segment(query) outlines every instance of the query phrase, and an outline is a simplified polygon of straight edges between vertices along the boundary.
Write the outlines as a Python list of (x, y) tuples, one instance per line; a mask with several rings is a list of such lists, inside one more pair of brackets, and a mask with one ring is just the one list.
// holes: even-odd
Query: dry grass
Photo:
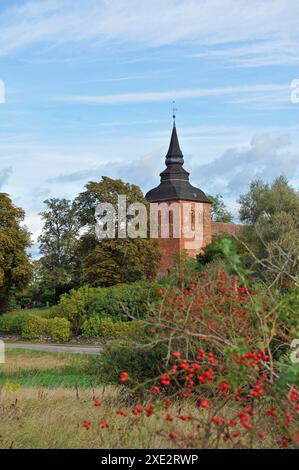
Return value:
[[(189, 444), (197, 449), (205, 446), (205, 433), (202, 428), (198, 428), (198, 421), (183, 421), (177, 418), (181, 415), (194, 414), (194, 404), (186, 402), (175, 404), (168, 410), (158, 412), (156, 416), (148, 418), (143, 413), (135, 417), (132, 413), (132, 404), (127, 391), (124, 395), (122, 388), (118, 386), (84, 387), (77, 386), (77, 376), (81, 377), (80, 364), (84, 357), (68, 354), (10, 350), (7, 357), (8, 362), (5, 366), (5, 373), (0, 365), (0, 378), (4, 379), (0, 381), (0, 448), (32, 449), (43, 448), (63, 449), (72, 448), (105, 448), (109, 449), (142, 448), (165, 449), (179, 447), (180, 443), (169, 440), (169, 434), (174, 431), (178, 436), (192, 432), (195, 440)], [(63, 374), (64, 388), (53, 386), (55, 375)], [(75, 372), (75, 382), (64, 375), (70, 366)], [(129, 417), (123, 417), (116, 414), (118, 407), (128, 412)], [(41, 376), (33, 374), (28, 385), (29, 378), (25, 375), (39, 368)], [(83, 422), (87, 418), (92, 424), (88, 431), (83, 428)], [(254, 442), (259, 447), (271, 447), (271, 442)], [(166, 411), (175, 417), (174, 422), (165, 421)], [(101, 429), (100, 423), (104, 418), (109, 424), (109, 429)], [(94, 398), (100, 399), (102, 404), (99, 408), (94, 406)], [(198, 410), (202, 417), (204, 413), (213, 413), (213, 408), (206, 410)], [(220, 441), (216, 447), (231, 447)], [(249, 443), (247, 437), (241, 446), (247, 447)], [(226, 409), (222, 411), (230, 416), (232, 410)]]
[[(108, 387), (92, 390), (79, 391), (79, 397), (75, 396), (77, 391), (64, 389), (45, 390), (32, 388), (23, 388), (15, 392), (6, 392), (2, 390), (0, 401), (0, 418), (1, 422), (0, 439), (0, 448), (130, 448), (167, 448), (172, 447), (172, 442), (160, 436), (156, 428), (161, 426), (155, 418), (137, 417), (132, 415), (128, 418), (119, 417), (115, 412), (118, 400), (116, 388)], [(103, 399), (103, 393), (106, 398), (100, 408), (95, 407), (93, 401), (94, 396)], [(101, 419), (106, 419), (110, 425), (110, 429), (101, 429), (99, 423)], [(83, 428), (83, 419), (90, 419), (92, 428), (88, 431)]]
[(18, 350), (7, 350), (6, 355), (5, 364), (1, 365), (1, 372), (9, 374), (14, 373), (21, 370), (34, 369), (49, 369), (69, 365), (71, 364), (71, 356), (67, 354), (50, 354), (42, 352), (36, 351), (32, 355), (32, 351), (28, 350)]
[[(85, 388), (71, 386), (71, 382), (66, 381), (68, 388), (57, 388), (52, 386), (54, 374), (62, 374), (70, 367), (80, 375), (80, 367), (86, 358), (80, 355), (18, 350), (11, 349), (7, 352), (5, 365), (0, 365), (0, 419), (1, 424), (0, 433), (0, 448), (155, 448), (163, 448), (172, 447), (172, 442), (160, 435), (157, 430), (164, 427), (166, 434), (170, 432), (170, 425), (163, 420), (159, 422), (156, 418), (149, 418), (142, 416), (134, 417), (131, 412), (132, 405), (122, 406), (130, 412), (129, 418), (124, 418), (116, 414), (116, 409), (120, 406), (119, 402), (124, 400), (123, 394), (117, 386), (109, 386), (94, 388)], [(99, 423), (103, 418), (110, 423), (110, 429), (101, 429)], [(83, 427), (83, 422), (86, 418), (91, 421), (91, 428), (87, 432)], [(97, 409), (94, 405), (94, 398), (102, 400), (102, 406)], [(184, 428), (186, 423), (180, 422)], [(44, 383), (40, 380), (42, 375)], [(40, 383), (50, 384), (45, 386)]]
[(89, 374), (87, 367), (90, 356), (83, 354), (61, 353), (54, 352), (36, 351), (17, 349), (10, 349), (6, 352), (5, 359), (5, 364), (0, 364), (0, 385), (10, 384), (19, 385), (26, 387), (38, 387), (53, 388), (66, 387), (75, 388), (76, 386), (80, 388), (89, 388), (100, 384), (96, 377)]

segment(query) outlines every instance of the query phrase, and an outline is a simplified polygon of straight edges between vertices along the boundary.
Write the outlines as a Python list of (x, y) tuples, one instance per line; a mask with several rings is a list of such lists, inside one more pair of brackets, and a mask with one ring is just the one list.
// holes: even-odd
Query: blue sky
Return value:
[(259, 178), (269, 181), (283, 173), (294, 186), (298, 186), (299, 138), (299, 104), (291, 103), (291, 82), (299, 77), (299, 0), (174, 0), (64, 0), (10, 1), (0, 0), (0, 78), (5, 84), (5, 103), (0, 104), (0, 190), (9, 193), (15, 202), (26, 210), (26, 222), (36, 240), (41, 228), (39, 213), (47, 197), (74, 197), (89, 180), (98, 180), (103, 174), (139, 184), (145, 191), (158, 184), (171, 131), (172, 100), (176, 100), (178, 133), (185, 160), (185, 166), (191, 173), (191, 182), (208, 193), (223, 195), (229, 207), (235, 210), (238, 196), (247, 191), (251, 179)]

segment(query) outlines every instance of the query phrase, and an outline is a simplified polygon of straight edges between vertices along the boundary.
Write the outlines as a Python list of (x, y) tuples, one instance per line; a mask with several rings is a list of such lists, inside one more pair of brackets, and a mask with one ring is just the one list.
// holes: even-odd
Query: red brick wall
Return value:
[[(174, 264), (177, 253), (184, 250), (190, 255), (194, 257), (201, 251), (203, 247), (212, 242), (211, 203), (202, 203), (192, 202), (192, 208), (195, 209), (195, 204), (203, 204), (203, 217), (202, 226), (203, 234), (202, 239), (198, 240), (190, 249), (190, 240), (184, 238), (182, 234), (181, 234), (180, 238), (162, 238), (159, 229), (159, 241), (161, 253), (161, 261), (159, 274), (166, 274)], [(191, 202), (189, 201), (167, 201), (168, 206), (169, 205), (174, 202), (179, 202), (180, 206), (180, 225), (182, 230), (183, 224), (183, 206), (184, 202)], [(170, 235), (172, 235), (172, 230), (170, 230)], [(159, 217), (159, 225), (161, 221)]]
[(222, 234), (237, 235), (240, 230), (241, 226), (240, 224), (225, 223), (219, 222), (212, 222), (212, 236), (215, 235)]

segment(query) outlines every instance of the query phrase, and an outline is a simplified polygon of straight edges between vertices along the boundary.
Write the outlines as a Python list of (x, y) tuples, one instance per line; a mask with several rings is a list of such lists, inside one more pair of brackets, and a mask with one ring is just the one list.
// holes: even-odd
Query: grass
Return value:
[[(0, 441), (0, 448), (29, 448), (33, 449), (40, 448), (99, 448), (115, 449), (120, 448), (168, 448), (173, 446), (170, 440), (161, 438), (157, 430), (157, 421), (153, 418), (149, 419), (143, 416), (137, 418), (132, 415), (128, 418), (123, 418), (114, 413), (118, 402), (116, 387), (111, 386), (106, 388), (98, 388), (94, 390), (79, 390), (79, 398), (74, 390), (63, 389), (45, 390), (39, 390), (35, 388), (23, 388), (17, 391), (2, 391), (1, 396), (0, 418), (1, 422)], [(102, 399), (103, 395), (110, 398), (99, 408), (95, 407), (93, 401), (95, 397)], [(101, 419), (106, 419), (110, 424), (110, 429), (101, 429), (99, 423)], [(91, 421), (91, 428), (87, 432), (83, 427), (83, 422), (86, 418)]]
[[(184, 421), (177, 418), (181, 415), (194, 413), (194, 404), (187, 402), (175, 402), (167, 411), (176, 418), (174, 422), (165, 421), (165, 413), (160, 413), (149, 418), (143, 413), (137, 416), (132, 415), (133, 399), (123, 388), (115, 385), (99, 385), (97, 379), (86, 372), (86, 366), (89, 356), (78, 354), (31, 351), (12, 349), (7, 352), (6, 363), (0, 365), (0, 448), (27, 449), (47, 448), (66, 449), (82, 448), (91, 449), (124, 449), (128, 448), (159, 449), (178, 448), (180, 443), (169, 440), (169, 434), (174, 431), (179, 436), (191, 434), (198, 435), (198, 422)], [(128, 412), (129, 417), (123, 417), (116, 414), (118, 407)], [(197, 449), (205, 445), (198, 437), (193, 443)], [(109, 429), (102, 429), (99, 423), (105, 419), (109, 424)], [(82, 428), (85, 419), (90, 421), (90, 430)], [(101, 407), (94, 407), (94, 399), (100, 399)], [(213, 414), (213, 409), (199, 411)], [(225, 443), (220, 442), (219, 447), (228, 447)], [(267, 448), (267, 442), (260, 445)], [(227, 410), (229, 415), (231, 410)]]
[(21, 310), (23, 309), (17, 309), (7, 312), (8, 313), (13, 316), (17, 316), (21, 314), (33, 314), (38, 316), (47, 317), (51, 312), (51, 308), (43, 307), (45, 308), (37, 308), (27, 309)]
[(54, 388), (60, 387), (73, 388), (90, 388), (99, 385), (99, 381), (96, 377), (89, 374), (86, 367), (89, 359), (88, 355), (68, 353), (62, 353), (13, 349), (9, 349), (6, 353), (6, 364), (0, 364), (0, 386), (7, 386), (7, 384), (13, 386), (39, 387)]
[[(136, 419), (131, 412), (132, 405), (127, 403), (120, 388), (112, 385), (99, 386), (95, 377), (86, 373), (85, 369), (89, 356), (79, 354), (57, 353), (12, 349), (7, 351), (5, 364), (0, 364), (0, 448), (156, 448), (172, 447), (172, 443), (167, 439), (163, 439), (156, 430), (157, 421), (141, 416)], [(130, 412), (130, 417), (126, 419), (116, 415), (115, 410), (120, 406), (124, 406)], [(102, 418), (110, 423), (110, 429), (101, 429), (99, 423)], [(88, 432), (82, 427), (85, 419), (91, 420), (91, 428)], [(94, 398), (99, 398), (103, 403), (99, 409), (94, 406)]]

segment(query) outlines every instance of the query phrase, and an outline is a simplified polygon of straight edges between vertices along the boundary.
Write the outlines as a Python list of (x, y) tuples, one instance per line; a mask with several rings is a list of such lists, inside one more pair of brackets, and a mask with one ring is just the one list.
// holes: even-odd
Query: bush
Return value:
[(27, 316), (26, 314), (16, 315), (16, 316), (9, 314), (4, 314), (0, 316), (0, 333), (17, 334), (21, 334), (24, 323), (26, 322)]
[(71, 333), (71, 327), (70, 323), (67, 319), (55, 317), (55, 318), (48, 319), (47, 324), (47, 331), (53, 342), (54, 341), (68, 341), (70, 337)]
[(143, 322), (137, 320), (129, 322), (113, 322), (111, 318), (97, 317), (92, 317), (87, 319), (86, 319), (82, 325), (82, 332), (83, 336), (90, 337), (103, 337), (109, 339), (127, 337), (137, 337), (143, 334), (144, 330)]
[(34, 315), (28, 314), (25, 319), (22, 326), (21, 333), (22, 338), (31, 340), (38, 339), (44, 336), (48, 336), (54, 341), (68, 341), (70, 337), (71, 331), (70, 327), (70, 323), (67, 319), (55, 317), (49, 319)]
[(119, 341), (109, 343), (105, 348), (104, 352), (99, 356), (92, 357), (89, 363), (88, 372), (98, 376), (105, 382), (117, 382), (123, 371), (125, 371), (129, 374), (130, 380), (126, 385), (135, 387), (137, 383), (141, 383), (160, 374), (160, 368), (166, 353), (166, 351), (162, 344), (158, 344), (153, 347), (137, 346), (135, 342), (131, 341), (125, 341), (121, 343)]
[(27, 339), (33, 340), (34, 339), (38, 339), (42, 336), (48, 333), (48, 328), (47, 330), (48, 324), (48, 319), (30, 314), (27, 317), (26, 321), (24, 323), (21, 334), (22, 338)]
[[(216, 279), (204, 271), (182, 287), (166, 292), (160, 308), (153, 311), (151, 337), (150, 342), (136, 343), (126, 341), (121, 344), (110, 343), (102, 355), (90, 361), (90, 370), (101, 377), (121, 384), (120, 397), (114, 408), (120, 419), (128, 418), (127, 425), (141, 433), (145, 430), (144, 424), (151, 416), (157, 435), (167, 436), (172, 445), (188, 448), (276, 448), (281, 447), (298, 448), (299, 410), (299, 364), (290, 356), (293, 325), (288, 320), (280, 323), (276, 292), (241, 276), (230, 274), (222, 270)], [(292, 307), (289, 317), (292, 321), (293, 314), (297, 315), (298, 291), (294, 289), (284, 306), (285, 310)], [(127, 396), (135, 400), (133, 411)], [(129, 386), (128, 392), (123, 386)]]
[(90, 302), (93, 297), (101, 297), (106, 289), (98, 288), (91, 288), (87, 286), (83, 286), (78, 289), (72, 289), (69, 294), (64, 294), (61, 296), (59, 304), (53, 308), (54, 315), (63, 317), (69, 320), (71, 324), (72, 331), (75, 333), (79, 333), (80, 331), (81, 325), (87, 315), (87, 303)]
[(125, 321), (131, 318), (143, 319), (148, 315), (151, 309), (150, 304), (159, 298), (159, 284), (141, 281), (130, 284), (121, 284), (103, 290), (100, 295), (95, 295), (89, 299), (87, 309), (89, 314), (93, 316), (111, 316), (112, 320)]
[(284, 329), (286, 325), (291, 328), (292, 336), (297, 339), (299, 335), (299, 317), (298, 313), (299, 309), (299, 286), (294, 286), (290, 291), (283, 294), (279, 297), (278, 314), (279, 314), (278, 319), (282, 329)]

